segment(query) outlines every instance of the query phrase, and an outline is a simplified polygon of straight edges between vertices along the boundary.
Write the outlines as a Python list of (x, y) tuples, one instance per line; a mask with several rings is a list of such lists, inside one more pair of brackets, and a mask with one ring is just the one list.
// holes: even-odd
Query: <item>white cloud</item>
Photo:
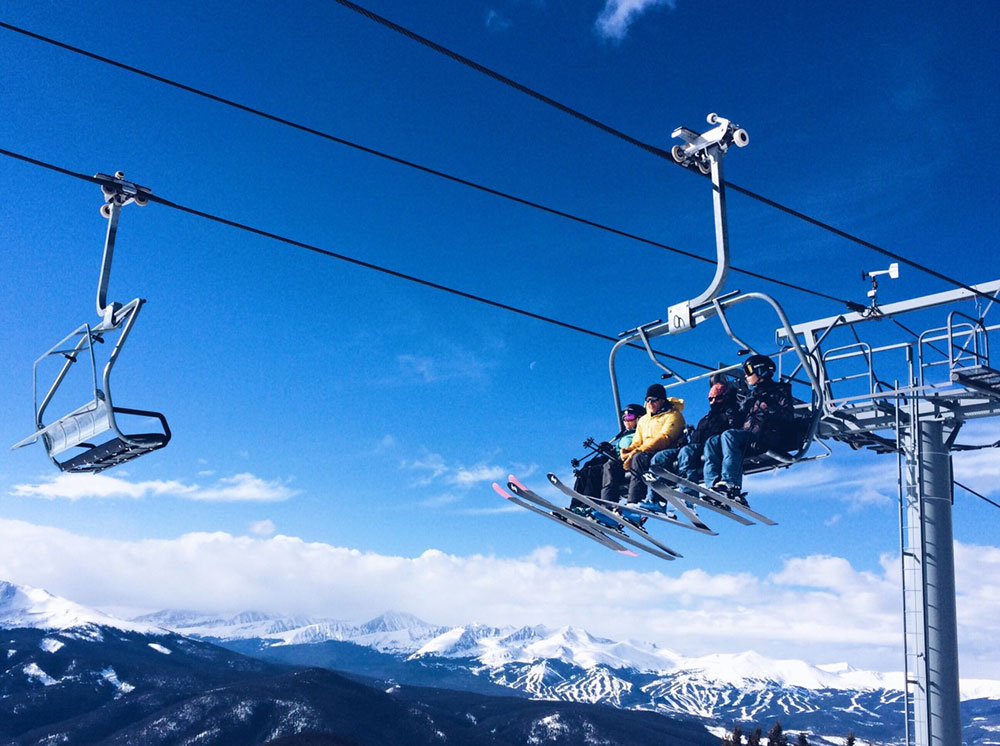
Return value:
[(451, 479), (455, 484), (463, 486), (470, 486), (481, 483), (491, 483), (495, 481), (505, 481), (508, 473), (503, 467), (487, 464), (482, 462), (471, 467), (459, 467), (452, 476)]
[(425, 451), (419, 458), (401, 463), (401, 468), (416, 472), (420, 475), (412, 482), (412, 486), (425, 487), (438, 481), (464, 491), (477, 485), (498, 482), (504, 483), (511, 470), (526, 478), (536, 471), (536, 467), (522, 464), (514, 464), (510, 468), (482, 461), (470, 466), (459, 464), (447, 464), (441, 454)]
[(420, 457), (411, 461), (405, 461), (401, 462), (401, 468), (414, 471), (420, 474), (412, 484), (416, 486), (427, 486), (450, 471), (440, 454), (425, 451)]
[(266, 502), (283, 501), (295, 495), (297, 491), (276, 480), (265, 480), (248, 473), (241, 473), (229, 478), (223, 478), (212, 488), (199, 488), (185, 496), (190, 499), (206, 501), (238, 502), (243, 501)]
[(606, 0), (605, 4), (595, 23), (596, 28), (602, 36), (617, 40), (623, 39), (626, 35), (631, 24), (642, 14), (652, 7), (665, 6), (673, 10), (676, 5), (675, 0)]
[[(897, 670), (900, 665), (900, 620), (896, 579), (899, 558), (884, 558), (882, 572), (859, 572), (841, 557), (819, 556), (791, 558), (774, 576), (759, 578), (745, 572), (712, 574), (698, 569), (659, 571), (607, 570), (569, 565), (564, 554), (545, 546), (525, 557), (457, 556), (430, 549), (415, 557), (388, 556), (278, 535), (266, 538), (215, 533), (191, 533), (172, 539), (129, 541), (93, 538), (19, 521), (0, 519), (0, 578), (40, 587), (89, 605), (155, 609), (167, 607), (223, 611), (255, 610), (363, 619), (391, 608), (406, 610), (434, 623), (453, 624), (480, 621), (495, 624), (572, 624), (605, 636), (646, 640), (691, 655), (752, 649), (773, 657), (798, 657), (812, 662), (849, 661), (861, 667)], [(1000, 548), (956, 545), (962, 676), (987, 677), (1000, 670)]]
[(803, 463), (788, 469), (747, 476), (746, 483), (747, 489), (757, 494), (793, 493), (798, 496), (808, 493), (821, 494), (826, 497), (842, 500), (847, 503), (849, 511), (853, 512), (872, 505), (881, 506), (888, 505), (896, 499), (897, 479), (895, 460), (887, 456), (873, 463), (834, 466), (825, 460)]
[(151, 480), (131, 482), (123, 478), (97, 474), (62, 473), (37, 484), (15, 484), (10, 493), (15, 496), (48, 499), (66, 499), (72, 501), (89, 498), (108, 499), (138, 499), (148, 496), (173, 496), (191, 500), (233, 502), (270, 502), (288, 499), (298, 493), (279, 480), (265, 480), (248, 473), (242, 473), (226, 478), (222, 478), (210, 487), (185, 484), (177, 480)]
[(250, 524), (249, 529), (250, 533), (259, 536), (270, 536), (274, 534), (276, 530), (274, 522), (269, 519), (264, 519)]

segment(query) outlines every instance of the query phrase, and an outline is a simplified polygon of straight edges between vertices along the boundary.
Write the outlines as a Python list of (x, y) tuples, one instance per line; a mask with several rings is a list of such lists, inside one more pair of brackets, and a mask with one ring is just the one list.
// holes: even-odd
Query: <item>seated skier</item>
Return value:
[[(627, 502), (632, 505), (642, 502), (646, 495), (647, 488), (642, 476), (656, 453), (675, 446), (684, 432), (685, 422), (682, 413), (684, 401), (677, 398), (668, 398), (662, 384), (653, 384), (647, 389), (645, 403), (646, 413), (640, 418), (631, 445), (622, 449), (623, 467), (629, 478)], [(640, 515), (626, 509), (622, 511), (623, 517), (634, 523), (640, 523)]]
[[(622, 412), (622, 429), (611, 441), (598, 444), (598, 453), (582, 465), (577, 471), (574, 486), (575, 491), (591, 497), (602, 497), (608, 491), (616, 491), (625, 478), (621, 460), (621, 449), (631, 444), (639, 417), (646, 412), (641, 404), (629, 404)], [(580, 501), (573, 499), (570, 505), (571, 510), (585, 507)], [(617, 496), (608, 499), (616, 501)]]
[(751, 392), (740, 409), (743, 427), (730, 429), (707, 439), (704, 448), (704, 484), (746, 505), (747, 501), (742, 495), (743, 461), (745, 456), (758, 454), (774, 449), (783, 450), (789, 446), (789, 441), (794, 435), (793, 399), (790, 384), (773, 380), (776, 365), (768, 356), (754, 354), (744, 362), (742, 369)]
[[(742, 423), (736, 388), (723, 376), (711, 385), (708, 396), (709, 410), (701, 419), (685, 445), (679, 448), (660, 451), (653, 456), (651, 465), (659, 466), (694, 483), (702, 481), (702, 459), (705, 443), (712, 437), (720, 435), (727, 430), (739, 428)], [(639, 506), (654, 512), (666, 513), (669, 518), (676, 518), (674, 511), (668, 509), (666, 504), (654, 494)], [(681, 491), (697, 496), (697, 492), (690, 488), (680, 487)], [(687, 507), (697, 514), (693, 504), (687, 501)]]

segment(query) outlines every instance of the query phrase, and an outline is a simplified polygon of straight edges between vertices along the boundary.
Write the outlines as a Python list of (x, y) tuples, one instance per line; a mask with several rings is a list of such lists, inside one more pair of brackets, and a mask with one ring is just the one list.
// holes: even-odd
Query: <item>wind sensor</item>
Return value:
[(879, 308), (877, 304), (878, 281), (876, 276), (887, 275), (892, 279), (897, 279), (899, 276), (899, 264), (894, 262), (890, 265), (888, 269), (862, 272), (862, 280), (871, 279), (872, 286), (866, 295), (870, 300), (869, 306), (861, 314), (866, 317), (874, 317), (881, 316), (882, 312)]

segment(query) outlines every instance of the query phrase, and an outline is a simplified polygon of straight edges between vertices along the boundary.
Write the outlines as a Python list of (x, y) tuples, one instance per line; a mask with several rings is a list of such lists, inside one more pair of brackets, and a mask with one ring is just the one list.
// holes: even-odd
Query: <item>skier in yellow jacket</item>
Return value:
[(647, 389), (645, 401), (646, 414), (639, 419), (631, 445), (621, 451), (624, 469), (629, 475), (628, 504), (639, 503), (646, 497), (647, 487), (641, 475), (648, 470), (652, 458), (657, 452), (676, 446), (684, 431), (685, 421), (682, 414), (684, 400), (666, 396), (665, 388), (660, 384), (653, 384)]

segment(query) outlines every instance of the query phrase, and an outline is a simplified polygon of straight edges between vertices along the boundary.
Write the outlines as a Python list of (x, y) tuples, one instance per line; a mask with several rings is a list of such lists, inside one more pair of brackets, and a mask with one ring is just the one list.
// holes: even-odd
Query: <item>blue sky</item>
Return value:
[[(0, 574), (90, 603), (124, 606), (276, 607), (347, 617), (395, 606), (440, 623), (469, 621), (571, 623), (609, 634), (622, 628), (691, 653), (748, 649), (891, 668), (898, 659), (892, 558), (897, 550), (894, 460), (847, 452), (750, 485), (777, 528), (721, 526), (717, 539), (666, 531), (661, 538), (686, 555), (678, 563), (619, 557), (533, 516), (507, 510), (488, 483), (511, 472), (540, 487), (549, 469), (565, 476), (582, 440), (614, 428), (607, 362), (611, 344), (319, 256), (158, 206), (124, 209), (110, 292), (115, 300), (149, 299), (115, 372), (118, 404), (164, 411), (175, 434), (168, 448), (86, 483), (59, 481), (40, 448), (0, 453), (0, 516), (8, 550), (0, 554)], [(366, 7), (628, 134), (666, 149), (678, 124), (700, 129), (711, 110), (748, 129), (752, 143), (726, 158), (727, 179), (969, 283), (995, 279), (997, 81), (989, 74), (1000, 11), (982, 3), (756, 4), (735, 9), (689, 2), (510, 0), (368, 1)], [(0, 147), (84, 173), (121, 171), (166, 199), (611, 335), (663, 316), (668, 306), (702, 291), (713, 267), (478, 192), (219, 105), (2, 29)], [(5, 6), (1, 20), (367, 146), (704, 256), (714, 256), (710, 194), (703, 180), (447, 59), (330, 1), (279, 10), (271, 3), (200, 2), (131, 6), (112, 13), (99, 4), (42, 2)], [(98, 187), (1, 157), (0, 180), (9, 195), (0, 208), (0, 283), (10, 311), (3, 331), (0, 442), (13, 443), (31, 431), (31, 363), (77, 324), (91, 320), (104, 231)], [(729, 196), (733, 264), (839, 297), (865, 301), (861, 271), (887, 268), (890, 260), (739, 195)], [(955, 514), (961, 577), (989, 577), (1000, 564), (996, 508), (960, 493)], [(971, 581), (961, 587), (963, 675), (997, 670), (1000, 652), (983, 625), (997, 611), (994, 590)], [(796, 322), (836, 314), (839, 305), (735, 274), (727, 287), (772, 292)], [(662, 341), (661, 350), (709, 362), (734, 359), (734, 349), (708, 330)], [(903, 266), (901, 279), (881, 284), (885, 302), (949, 289), (948, 284)], [(837, 638), (821, 622), (870, 583), (878, 587), (876, 608), (854, 608), (859, 622)], [(635, 401), (658, 374), (642, 353), (619, 358), (625, 398)], [(958, 463), (964, 479), (997, 497), (998, 459), (989, 451)], [(750, 313), (737, 320), (746, 333), (768, 339), (774, 320)], [(765, 621), (778, 613), (804, 619), (782, 642)], [(681, 390), (693, 422), (704, 412), (704, 390)], [(907, 322), (919, 330), (944, 323), (941, 314)], [(904, 336), (884, 326), (865, 330), (882, 341)], [(971, 435), (996, 440), (996, 427), (978, 422)], [(676, 633), (717, 621), (721, 634)]]

